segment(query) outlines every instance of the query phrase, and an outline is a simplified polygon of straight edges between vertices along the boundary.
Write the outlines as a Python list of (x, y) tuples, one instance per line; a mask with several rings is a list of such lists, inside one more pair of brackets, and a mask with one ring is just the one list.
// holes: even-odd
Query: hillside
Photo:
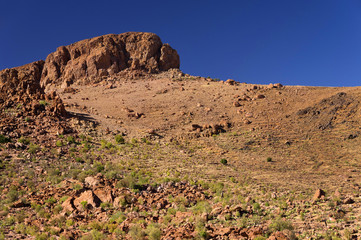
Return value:
[(19, 67), (0, 71), (0, 97), (1, 113), (0, 128), (1, 210), (0, 239), (187, 239), (322, 239), (327, 238), (357, 239), (360, 235), (361, 200), (359, 195), (360, 187), (360, 111), (361, 89), (357, 86), (352, 88), (287, 86), (277, 83), (266, 85), (240, 83), (230, 79), (225, 81), (185, 74), (179, 70), (180, 62), (177, 52), (152, 33), (126, 33), (118, 35), (111, 34), (60, 47), (45, 60)]

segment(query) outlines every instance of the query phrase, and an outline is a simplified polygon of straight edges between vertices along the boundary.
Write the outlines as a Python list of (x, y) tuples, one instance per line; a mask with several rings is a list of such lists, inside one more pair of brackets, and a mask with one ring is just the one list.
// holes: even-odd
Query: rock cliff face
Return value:
[(2, 103), (10, 99), (15, 96), (22, 97), (28, 96), (32, 96), (32, 98), (40, 98), (40, 95), (45, 93), (40, 86), (40, 82), (42, 70), (44, 65), (44, 61), (37, 61), (23, 66), (10, 69), (7, 69), (0, 71), (0, 102)]
[(158, 36), (152, 33), (130, 32), (117, 35), (111, 34), (98, 37), (77, 42), (68, 46), (62, 46), (48, 56), (45, 62), (41, 78), (41, 87), (47, 87), (52, 85), (66, 87), (73, 83), (83, 79), (91, 79), (115, 74), (125, 69), (145, 71), (151, 73), (155, 73), (161, 71), (166, 71), (172, 68), (179, 68), (180, 64), (179, 57), (176, 51), (167, 44), (163, 44)]

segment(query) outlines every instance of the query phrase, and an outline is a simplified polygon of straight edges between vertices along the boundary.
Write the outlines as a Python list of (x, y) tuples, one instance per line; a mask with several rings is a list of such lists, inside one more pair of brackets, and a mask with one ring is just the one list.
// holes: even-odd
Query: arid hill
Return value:
[(361, 201), (360, 195), (361, 147), (360, 110), (361, 88), (338, 88), (295, 86), (284, 86), (279, 83), (264, 85), (237, 82), (231, 79), (224, 81), (185, 74), (180, 69), (179, 57), (176, 51), (154, 34), (131, 32), (117, 35), (112, 34), (85, 40), (59, 48), (46, 59), (20, 67), (0, 71), (0, 194), (0, 238), (13, 239), (225, 239), (356, 239), (360, 237)]

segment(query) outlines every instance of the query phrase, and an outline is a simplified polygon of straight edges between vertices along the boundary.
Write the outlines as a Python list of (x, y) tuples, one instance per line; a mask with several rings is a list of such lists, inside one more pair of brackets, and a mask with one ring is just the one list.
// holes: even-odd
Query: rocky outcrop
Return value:
[(84, 40), (70, 45), (60, 47), (48, 56), (45, 62), (41, 80), (41, 86), (47, 88), (52, 85), (66, 87), (75, 82), (83, 80), (90, 81), (96, 78), (113, 75), (125, 69), (134, 70), (139, 70), (151, 73), (155, 73), (161, 71), (166, 71), (172, 68), (179, 68), (180, 64), (179, 57), (176, 51), (167, 44), (163, 44), (158, 36), (152, 33), (129, 32), (117, 35), (111, 34)]
[(43, 113), (42, 115), (60, 116), (64, 116), (67, 114), (62, 101), (55, 92), (53, 92), (45, 95), (44, 88), (40, 86), (41, 76), (44, 64), (44, 61), (37, 61), (23, 66), (10, 69), (7, 69), (0, 71), (0, 106), (4, 109), (16, 107), (19, 108), (20, 105), (23, 109), (23, 112), (37, 116)]
[(44, 91), (40, 86), (40, 82), (42, 70), (44, 65), (44, 61), (37, 61), (23, 66), (10, 69), (7, 69), (0, 71), (0, 99), (1, 103), (2, 103), (16, 96), (20, 98), (27, 96), (32, 96), (32, 98), (40, 98)]
[(56, 132), (72, 132), (68, 125), (63, 117), (67, 115), (63, 102), (55, 92), (46, 94), (40, 85), (41, 73), (44, 65), (44, 61), (39, 61), (19, 67), (0, 71), (0, 135), (3, 135), (12, 141), (5, 147), (9, 149), (20, 147), (13, 143), (19, 138), (30, 136), (34, 137), (35, 141), (39, 141), (52, 142), (51, 136), (47, 133), (51, 132), (54, 133), (54, 138)]

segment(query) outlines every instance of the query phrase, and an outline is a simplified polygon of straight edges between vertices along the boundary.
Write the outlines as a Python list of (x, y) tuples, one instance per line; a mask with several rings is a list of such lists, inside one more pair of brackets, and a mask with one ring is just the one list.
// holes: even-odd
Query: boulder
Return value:
[(73, 212), (75, 209), (74, 203), (74, 199), (73, 197), (69, 197), (69, 198), (65, 200), (62, 204), (63, 211), (66, 212)]
[(90, 190), (86, 190), (88, 191), (83, 192), (79, 197), (74, 200), (74, 204), (77, 209), (81, 211), (84, 210), (84, 207), (89, 208), (95, 208), (100, 206), (101, 200)]
[(110, 189), (100, 188), (95, 190), (94, 189), (94, 193), (101, 201), (102, 202), (113, 203), (113, 198), (112, 191)]
[(92, 187), (93, 187), (97, 186), (100, 182), (99, 180), (91, 176), (87, 176), (89, 177), (86, 177), (84, 181), (85, 181), (85, 183)]
[(325, 196), (325, 192), (321, 189), (317, 189), (314, 194), (313, 199), (312, 197), (312, 202), (315, 202), (319, 199), (324, 197)]

